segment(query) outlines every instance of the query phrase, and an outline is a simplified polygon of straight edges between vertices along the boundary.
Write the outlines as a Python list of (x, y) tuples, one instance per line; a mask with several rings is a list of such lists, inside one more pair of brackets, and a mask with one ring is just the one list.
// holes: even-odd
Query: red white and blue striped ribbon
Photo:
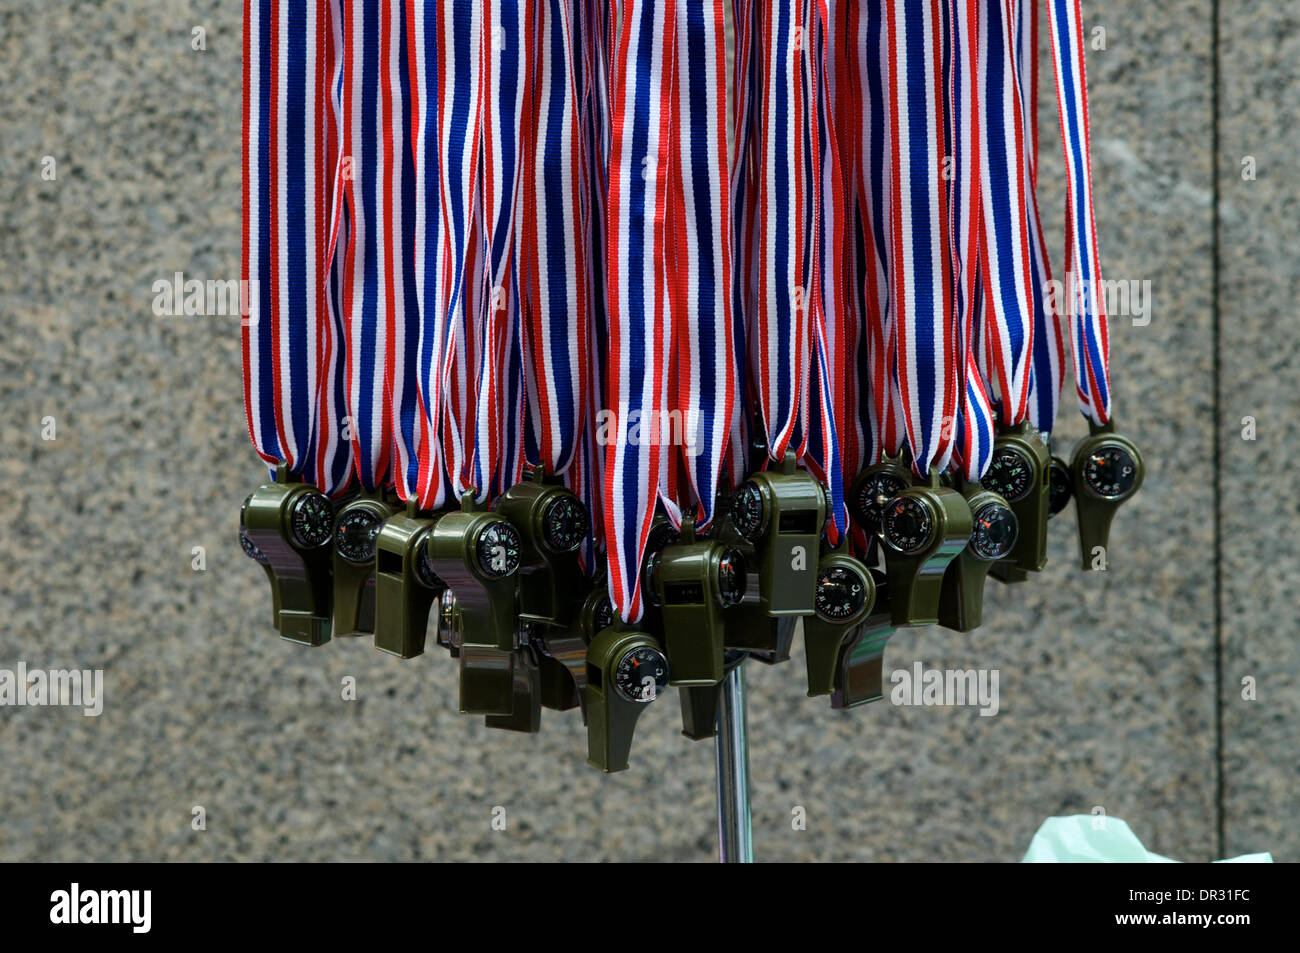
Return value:
[[(678, 438), (685, 475), (694, 501), (698, 501), (697, 529), (711, 525), (724, 459), (736, 412), (736, 375), (733, 316), (732, 156), (729, 143), (730, 99), (727, 65), (726, 0), (683, 0), (676, 4), (677, 75), (675, 85), (672, 175), (674, 214), (670, 231), (674, 266), (671, 274), (677, 381), (672, 407), (678, 416), (669, 423), (680, 431), (666, 436)], [(685, 497), (680, 486), (676, 499), (690, 503)]]
[(589, 328), (583, 147), (578, 86), (582, 53), (575, 45), (575, 13), (573, 0), (539, 0), (530, 38), (535, 54), (524, 77), (530, 93), (526, 124), (522, 219), (518, 245), (524, 290), (523, 301), (529, 369), (527, 377), (531, 431), (537, 436), (536, 458), (549, 474), (567, 471), (577, 447), (585, 414), (583, 399), (589, 385), (587, 337)]
[(1029, 120), (1030, 133), (1029, 164), (1026, 190), (1029, 212), (1032, 297), (1034, 324), (1032, 358), (1032, 378), (1029, 399), (1029, 420), (1037, 429), (1050, 433), (1054, 427), (1064, 382), (1064, 338), (1056, 297), (1047, 292), (1053, 277), (1041, 222), (1037, 192), (1038, 142), (1038, 60), (1039, 6), (1037, 0), (1014, 0), (1014, 18), (1017, 25), (1016, 40), (1016, 65), (1023, 112)]
[(242, 336), (245, 403), (250, 436), (259, 455), (271, 466), (284, 460), (291, 472), (331, 493), (346, 487), (351, 471), (351, 446), (341, 438), (338, 423), (342, 416), (344, 363), (333, 251), (335, 170), (338, 159), (337, 122), (333, 92), (340, 56), (330, 7), (326, 0), (249, 0), (245, 3), (243, 118), (243, 232), (242, 277), (249, 291)]
[(1065, 256), (1067, 311), (1071, 321), (1075, 376), (1081, 412), (1096, 425), (1104, 425), (1110, 418), (1110, 406), (1108, 325), (1103, 294), (1093, 206), (1082, 11), (1079, 0), (1047, 0), (1066, 173), (1066, 233)]
[(399, 359), (404, 365), (406, 328), (419, 320), (409, 253), (414, 197), (411, 186), (409, 86), (403, 16), (382, 3), (347, 4), (336, 1), (342, 23), (343, 63), (341, 89), (343, 154), (349, 158), (348, 171), (339, 176), (345, 201), (349, 235), (344, 252), (343, 310), (347, 337), (348, 413), (357, 472), (363, 486), (371, 491), (387, 482), (394, 446), (406, 446), (395, 432), (393, 410), (396, 403)]
[(619, 6), (617, 35), (611, 46), (609, 94), (611, 122), (606, 213), (606, 274), (608, 322), (607, 407), (615, 414), (616, 430), (624, 433), (639, 420), (643, 436), (634, 443), (616, 432), (605, 441), (604, 508), (609, 584), (612, 603), (625, 621), (638, 621), (643, 611), (640, 568), (660, 486), (666, 479), (668, 455), (656, 440), (644, 438), (667, 406), (665, 361), (672, 346), (666, 297), (666, 214), (668, 199), (671, 104), (676, 19), (672, 4), (648, 0)]
[(1027, 415), (1034, 322), (1030, 219), (1027, 189), (1030, 184), (1029, 133), (1023, 113), (1023, 101), (1016, 71), (1015, 23), (1009, 0), (985, 0), (978, 25), (980, 94), (979, 107), (981, 148), (983, 216), (980, 237), (980, 272), (985, 294), (986, 321), (992, 381), (998, 389), (1000, 419), (1007, 425), (1017, 424)]
[(770, 459), (780, 461), (791, 444), (800, 418), (806, 409), (811, 365), (814, 234), (817, 200), (813, 159), (816, 113), (811, 94), (811, 13), (808, 2), (762, 1), (755, 39), (759, 47), (760, 101), (755, 103), (756, 189), (758, 204), (754, 224), (756, 290), (748, 308), (751, 327), (749, 343), (753, 380)]
[(889, 64), (892, 164), (890, 258), (890, 303), (894, 322), (899, 389), (915, 471), (924, 474), (933, 466), (944, 467), (953, 449), (959, 388), (955, 364), (954, 322), (949, 318), (953, 289), (949, 258), (951, 222), (948, 205), (948, 188), (941, 171), (946, 152), (944, 129), (943, 11), (938, 0), (903, 0), (888, 5), (886, 16)]
[(952, 208), (954, 219), (952, 239), (958, 329), (956, 362), (961, 382), (961, 412), (958, 417), (957, 446), (953, 457), (967, 480), (976, 481), (982, 477), (991, 461), (994, 437), (993, 408), (971, 347), (980, 329), (979, 317), (984, 297), (980, 264), (980, 243), (984, 220), (981, 124), (979, 118), (981, 98), (980, 61), (981, 0), (951, 0), (950, 91), (950, 126), (953, 135)]

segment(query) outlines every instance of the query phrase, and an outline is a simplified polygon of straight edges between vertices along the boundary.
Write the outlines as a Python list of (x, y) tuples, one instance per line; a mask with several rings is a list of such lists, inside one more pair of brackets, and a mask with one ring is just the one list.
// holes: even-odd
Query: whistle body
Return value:
[[(883, 695), (883, 656), (888, 641), (895, 631), (886, 602), (878, 597), (876, 610), (851, 631), (841, 647), (831, 700), (833, 709), (849, 709), (881, 699)], [(884, 589), (883, 584), (878, 587), (878, 593)], [(878, 584), (882, 578), (877, 576)]]
[(566, 629), (550, 629), (540, 634), (539, 662), (541, 705), (554, 710), (567, 710), (583, 705), (586, 680), (586, 660), (587, 648), (595, 634), (613, 624), (615, 617), (606, 588), (602, 587), (588, 593), (581, 605), (572, 624)]
[(735, 493), (731, 502), (731, 521), (737, 532), (754, 546), (759, 568), (760, 597), (763, 610), (773, 616), (812, 614), (815, 595), (817, 558), (827, 509), (825, 493), (816, 478), (808, 472), (796, 469), (794, 452), (787, 452), (780, 472), (765, 471), (754, 474)]
[(723, 678), (724, 634), (724, 609), (738, 603), (743, 595), (746, 578), (743, 559), (738, 550), (716, 541), (695, 541), (692, 532), (684, 535), (683, 541), (665, 546), (661, 552), (654, 572), (654, 584), (660, 608), (665, 646), (672, 669), (672, 685), (715, 685)]
[(519, 566), (520, 541), (518, 532), (509, 521), (495, 513), (477, 510), (468, 495), (461, 510), (446, 513), (432, 528), (425, 547), (433, 570), (455, 594), (459, 627), (460, 705), (461, 713), (510, 715), (513, 711), (516, 634), (516, 574)]
[(1080, 545), (1081, 565), (1084, 570), (1104, 569), (1108, 560), (1109, 531), (1116, 509), (1136, 493), (1144, 479), (1144, 464), (1139, 450), (1133, 442), (1113, 431), (1113, 420), (1102, 426), (1090, 425), (1093, 433), (1076, 447), (1071, 464)]
[(487, 727), (526, 733), (536, 733), (540, 730), (541, 704), (540, 670), (530, 647), (522, 646), (514, 652), (512, 692), (512, 710), (510, 714), (488, 714), (485, 720)]
[(513, 524), (520, 536), (520, 565), (518, 577), (518, 616), (520, 620), (551, 626), (568, 626), (590, 584), (578, 561), (579, 550), (590, 531), (590, 518), (585, 506), (577, 496), (562, 485), (542, 482), (539, 469), (535, 479), (514, 485), (496, 501), (495, 510)]
[(668, 661), (653, 636), (618, 621), (596, 635), (588, 649), (587, 658), (588, 677), (584, 692), (586, 699), (588, 743), (588, 763), (604, 773), (626, 770), (636, 721), (647, 704), (655, 700), (668, 682)]
[(374, 633), (376, 586), (377, 539), (385, 521), (398, 512), (398, 507), (372, 496), (363, 496), (344, 505), (336, 514), (332, 552), (333, 601), (334, 632), (335, 636), (358, 636)]
[(272, 616), (272, 624), (275, 629), (279, 630), (279, 589), (275, 581), (275, 577), (268, 558), (251, 540), (247, 535), (244, 519), (245, 505), (241, 506), (240, 517), (240, 539), (241, 547), (247, 556), (257, 562), (265, 574), (271, 590), (273, 611)]
[(433, 570), (425, 552), (425, 543), (441, 514), (422, 514), (412, 508), (392, 514), (381, 526), (375, 541), (375, 591), (374, 644), (376, 648), (400, 658), (411, 658), (423, 654), (431, 608), (447, 586)]
[(939, 624), (955, 631), (969, 631), (981, 625), (984, 587), (989, 572), (999, 559), (1007, 559), (1012, 552), (1018, 535), (1018, 522), (1014, 512), (1000, 495), (984, 488), (978, 483), (968, 483), (961, 488), (972, 514), (971, 539), (949, 566), (944, 577), (939, 606)]
[(1027, 420), (1013, 426), (1002, 428), (996, 438), (990, 465), (981, 481), (984, 487), (1002, 496), (1015, 513), (1019, 526), (1018, 539), (1010, 557), (1018, 568), (1034, 572), (1043, 570), (1047, 557), (1047, 524), (1050, 508), (1050, 452), (1037, 432), (1031, 429)]
[(333, 527), (333, 507), (329, 500), (313, 486), (298, 481), (289, 474), (286, 465), (280, 464), (274, 482), (262, 485), (245, 502), (243, 515), (245, 532), (249, 540), (265, 557), (277, 612), (281, 637), (295, 643), (316, 646), (328, 642), (331, 632), (332, 591), (329, 543)]
[(724, 667), (724, 680), (715, 685), (679, 687), (678, 691), (682, 720), (682, 734), (692, 740), (704, 740), (717, 736), (717, 722), (725, 676), (742, 663), (747, 656), (743, 653), (728, 651)]
[(961, 551), (971, 535), (972, 516), (966, 499), (957, 491), (940, 485), (937, 474), (932, 473), (928, 485), (919, 484), (910, 487), (889, 503), (884, 518), (885, 560), (890, 583), (890, 607), (894, 626), (937, 623), (943, 579), (949, 564)]
[(881, 461), (864, 469), (855, 479), (846, 496), (846, 502), (854, 521), (873, 537), (879, 538), (883, 531), (883, 516), (888, 503), (912, 484), (910, 467), (899, 457), (884, 456)]
[(846, 554), (834, 553), (822, 558), (819, 569), (816, 613), (803, 619), (808, 692), (809, 697), (832, 694), (835, 688), (835, 677), (843, 645), (856, 626), (872, 613), (876, 599), (876, 589), (874, 577), (860, 561)]

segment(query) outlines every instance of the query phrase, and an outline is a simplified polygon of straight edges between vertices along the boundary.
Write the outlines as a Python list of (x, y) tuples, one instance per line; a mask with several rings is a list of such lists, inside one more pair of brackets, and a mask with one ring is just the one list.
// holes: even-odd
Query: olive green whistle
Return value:
[(613, 624), (615, 617), (607, 589), (602, 586), (589, 592), (577, 612), (574, 621), (566, 629), (549, 629), (539, 634), (537, 641), (541, 698), (541, 704), (547, 708), (562, 711), (582, 706), (586, 681), (586, 660), (587, 648), (598, 632)]
[(530, 645), (521, 645), (514, 653), (512, 693), (512, 710), (510, 714), (488, 714), (485, 719), (486, 727), (527, 733), (536, 733), (540, 730), (541, 710), (541, 691), (539, 666)]
[(405, 659), (420, 655), (424, 651), (431, 607), (446, 589), (446, 584), (433, 569), (425, 546), (434, 527), (443, 515), (418, 511), (413, 500), (408, 502), (406, 509), (392, 514), (381, 525), (375, 539), (374, 645), (378, 649)]
[(941, 485), (938, 473), (932, 470), (925, 482), (918, 482), (890, 501), (884, 512), (883, 525), (885, 562), (890, 582), (891, 619), (896, 626), (934, 623), (938, 621), (938, 612), (943, 579), (949, 564), (961, 551), (969, 539), (972, 525), (971, 511), (965, 498), (956, 490)]
[(1042, 571), (1047, 561), (1047, 525), (1050, 509), (1050, 454), (1038, 431), (1032, 429), (1027, 420), (1010, 427), (1001, 428), (995, 442), (991, 462), (981, 482), (984, 487), (1002, 496), (1015, 513), (1019, 528), (1017, 541), (1009, 558), (1021, 569), (1032, 572)]
[(1072, 476), (1080, 545), (1081, 565), (1084, 570), (1104, 569), (1108, 561), (1109, 530), (1116, 510), (1137, 492), (1144, 480), (1144, 464), (1139, 450), (1132, 441), (1114, 432), (1114, 424), (1112, 420), (1101, 426), (1090, 423), (1091, 434), (1076, 446), (1070, 467)]
[(865, 565), (846, 553), (831, 553), (822, 558), (819, 568), (815, 613), (803, 619), (808, 695), (813, 696), (832, 694), (835, 688), (835, 678), (844, 642), (858, 624), (872, 613), (876, 599), (875, 581)]
[(329, 499), (315, 487), (297, 480), (282, 462), (277, 468), (275, 482), (261, 485), (246, 501), (243, 512), (245, 533), (250, 543), (264, 555), (273, 590), (273, 604), (277, 606), (278, 628), (282, 638), (296, 643), (315, 646), (328, 642), (331, 632), (332, 590), (330, 541), (333, 529), (333, 506)]
[(761, 605), (770, 616), (807, 615), (813, 613), (817, 575), (817, 558), (827, 511), (826, 495), (817, 479), (806, 471), (797, 469), (795, 453), (787, 450), (780, 472), (764, 471), (754, 474), (736, 491), (730, 506), (731, 521), (737, 532), (753, 545), (758, 559)]
[(683, 520), (680, 541), (666, 545), (659, 554), (653, 580), (662, 619), (663, 637), (672, 672), (672, 685), (715, 685), (723, 678), (724, 633), (724, 610), (739, 603), (745, 591), (746, 575), (743, 558), (738, 549), (715, 540), (696, 540), (694, 516)]
[(336, 514), (333, 537), (332, 558), (334, 635), (339, 636), (358, 636), (374, 633), (377, 539), (384, 522), (399, 511), (399, 507), (388, 500), (382, 492), (365, 493), (342, 506)]
[(870, 570), (876, 584), (876, 605), (868, 616), (852, 628), (841, 647), (831, 698), (832, 709), (849, 709), (881, 699), (883, 695), (883, 659), (886, 645), (896, 630), (892, 622), (889, 604), (889, 584), (885, 575), (877, 570)]
[(846, 502), (852, 519), (872, 537), (879, 538), (883, 531), (883, 517), (887, 504), (912, 484), (911, 467), (904, 462), (901, 454), (896, 457), (885, 455), (879, 462), (864, 469), (853, 481), (846, 496)]
[(981, 625), (984, 587), (990, 569), (1000, 560), (1009, 558), (1018, 536), (1018, 523), (1014, 512), (1000, 495), (984, 488), (979, 482), (967, 482), (958, 478), (955, 486), (965, 496), (972, 515), (972, 531), (968, 543), (949, 565), (943, 580), (939, 609), (939, 624), (956, 631), (969, 631)]
[(512, 523), (498, 514), (479, 509), (472, 493), (465, 493), (460, 510), (449, 511), (433, 526), (425, 546), (433, 570), (455, 593), (459, 625), (460, 705), (461, 713), (510, 715), (513, 710), (517, 613), (516, 604), (517, 574), (520, 564), (521, 536)]
[(629, 626), (619, 620), (596, 635), (587, 651), (587, 683), (584, 689), (586, 700), (588, 745), (588, 763), (604, 773), (626, 770), (636, 721), (647, 704), (655, 700), (668, 684), (669, 664), (657, 641), (647, 633)]
[(590, 532), (590, 517), (586, 507), (577, 496), (559, 482), (548, 482), (541, 467), (535, 467), (530, 480), (511, 487), (496, 502), (494, 509), (513, 524), (520, 534), (518, 590), (518, 611), (520, 620), (552, 626), (567, 626), (589, 585), (579, 562), (579, 550)]

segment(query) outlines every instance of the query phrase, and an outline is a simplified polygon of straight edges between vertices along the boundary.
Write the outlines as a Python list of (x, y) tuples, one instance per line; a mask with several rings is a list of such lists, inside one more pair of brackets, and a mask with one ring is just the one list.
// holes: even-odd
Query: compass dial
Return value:
[(597, 633), (614, 624), (615, 614), (613, 607), (608, 598), (603, 598), (596, 605), (592, 618), (593, 629)]
[(653, 701), (668, 684), (668, 663), (664, 654), (652, 646), (642, 645), (630, 649), (619, 660), (614, 671), (614, 682), (616, 690), (621, 697), (630, 702), (647, 703)]
[(935, 533), (934, 516), (930, 506), (921, 498), (910, 496), (899, 496), (889, 504), (884, 517), (884, 537), (888, 545), (905, 554), (917, 553), (929, 546)]
[(1018, 534), (1018, 520), (1010, 508), (999, 502), (989, 502), (980, 507), (974, 515), (972, 533), (968, 544), (973, 554), (981, 560), (992, 561), (1003, 559), (1009, 555), (1016, 541)]
[(822, 620), (834, 623), (846, 622), (861, 612), (865, 604), (867, 588), (865, 579), (856, 571), (846, 566), (836, 565), (822, 573), (818, 580), (815, 599), (815, 611)]
[(291, 513), (291, 526), (293, 537), (300, 547), (310, 549), (321, 547), (331, 540), (333, 529), (333, 508), (327, 497), (320, 493), (312, 491), (302, 495), (293, 506)]
[(1087, 456), (1082, 471), (1085, 485), (1093, 494), (1104, 499), (1115, 500), (1123, 498), (1133, 491), (1137, 477), (1137, 465), (1132, 455), (1122, 446), (1112, 444), (1102, 446)]
[(240, 543), (245, 555), (263, 565), (269, 565), (269, 558), (248, 536), (246, 532), (245, 515), (246, 508), (252, 497), (251, 493), (241, 506), (239, 535)]
[(750, 481), (741, 487), (733, 499), (730, 514), (734, 526), (739, 534), (751, 541), (760, 535), (764, 528), (766, 514), (761, 490), (756, 483)]
[(1009, 502), (1017, 502), (1028, 496), (1034, 485), (1033, 466), (1027, 456), (1016, 447), (1005, 446), (995, 450), (993, 457), (987, 472), (981, 481), (984, 486), (1002, 496)]
[(486, 575), (493, 578), (503, 578), (516, 572), (519, 566), (521, 541), (518, 532), (513, 525), (504, 520), (493, 520), (480, 532), (476, 545), (476, 554), (480, 570)]
[(886, 471), (880, 471), (869, 474), (862, 482), (854, 499), (855, 515), (860, 523), (869, 533), (878, 534), (882, 531), (882, 522), (885, 510), (890, 500), (902, 493), (909, 486), (908, 481), (899, 474)]
[(265, 554), (247, 535), (246, 531), (241, 527), (239, 534), (240, 543), (245, 555), (263, 565), (269, 565), (269, 558)]
[(718, 589), (720, 601), (724, 607), (736, 605), (741, 602), (745, 594), (748, 582), (744, 557), (738, 549), (730, 549), (722, 554), (718, 564)]
[(578, 549), (589, 533), (590, 521), (586, 507), (575, 496), (565, 494), (557, 496), (546, 508), (542, 518), (543, 535), (547, 546), (554, 552), (570, 552)]
[(373, 562), (375, 558), (375, 545), (383, 520), (379, 514), (367, 507), (349, 509), (342, 514), (336, 523), (334, 533), (334, 541), (335, 549), (343, 559), (352, 564), (361, 565)]
[(1049, 516), (1054, 516), (1063, 511), (1068, 504), (1073, 494), (1073, 487), (1069, 470), (1064, 463), (1054, 458), (1051, 464), (1049, 474)]
[(427, 543), (428, 533), (420, 535), (419, 541), (416, 545), (417, 556), (414, 560), (414, 567), (417, 578), (425, 586), (432, 589), (446, 589), (446, 584), (435, 572), (432, 560), (428, 553)]

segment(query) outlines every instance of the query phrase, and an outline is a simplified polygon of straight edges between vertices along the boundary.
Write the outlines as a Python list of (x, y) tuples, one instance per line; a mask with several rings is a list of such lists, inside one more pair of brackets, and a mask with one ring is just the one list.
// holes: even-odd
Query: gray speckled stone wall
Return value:
[[(603, 778), (583, 765), (584, 735), (576, 717), (546, 712), (540, 737), (499, 733), (454, 713), (454, 670), (440, 652), (402, 664), (355, 640), (306, 651), (273, 638), (264, 582), (232, 536), (237, 505), (263, 475), (244, 433), (236, 318), (154, 318), (151, 286), (161, 276), (239, 276), (240, 3), (0, 1), (0, 526), (0, 666), (104, 668), (107, 700), (98, 719), (61, 709), (0, 708), (0, 860), (612, 859), (710, 860), (714, 855), (711, 747), (679, 737), (675, 702), (654, 706), (641, 721), (631, 772)], [(1149, 848), (1185, 860), (1266, 849), (1287, 860), (1300, 854), (1297, 812), (1296, 498), (1258, 493), (1293, 471), (1296, 441), (1296, 189), (1299, 148), (1296, 6), (1249, 1), (1222, 5), (1220, 152), (1214, 157), (1213, 5), (1207, 0), (1143, 4), (1088, 0), (1088, 25), (1106, 27), (1106, 49), (1089, 53), (1099, 237), (1107, 276), (1153, 281), (1151, 325), (1112, 324), (1116, 413), (1147, 454), (1147, 485), (1116, 526), (1110, 573), (1081, 574), (1068, 521), (1054, 532), (1049, 570), (1026, 586), (989, 588), (985, 627), (966, 637), (936, 629), (901, 632), (889, 648), (888, 667), (986, 667), (1000, 671), (1001, 713), (878, 706), (843, 714), (802, 696), (802, 664), (750, 671), (756, 850), (761, 860), (1017, 860), (1043, 817), (1098, 808), (1127, 820)], [(1042, 181), (1060, 182), (1061, 165), (1053, 96), (1042, 102)], [(1222, 589), (1215, 590), (1215, 439), (1222, 458)], [(1216, 165), (1221, 196), (1218, 378), (1214, 330)], [(1060, 191), (1047, 189), (1044, 216), (1060, 264)], [(1066, 445), (1085, 429), (1069, 408), (1059, 433)], [(1240, 440), (1240, 417), (1257, 418), (1259, 441)], [(207, 28), (207, 52), (189, 50), (192, 26)], [(356, 676), (359, 701), (340, 700), (343, 676)], [(1239, 161), (1256, 156), (1258, 178), (1243, 182)], [(191, 570), (192, 547), (206, 546), (206, 572)], [(1243, 676), (1257, 679), (1258, 700), (1241, 700)], [(489, 826), (496, 805), (507, 808), (507, 831)], [(793, 807), (807, 810), (807, 831), (791, 830)], [(57, 440), (40, 439), (45, 416), (56, 418)], [(191, 830), (194, 806), (206, 809), (207, 830)], [(42, 157), (55, 157), (57, 179), (42, 180)]]

